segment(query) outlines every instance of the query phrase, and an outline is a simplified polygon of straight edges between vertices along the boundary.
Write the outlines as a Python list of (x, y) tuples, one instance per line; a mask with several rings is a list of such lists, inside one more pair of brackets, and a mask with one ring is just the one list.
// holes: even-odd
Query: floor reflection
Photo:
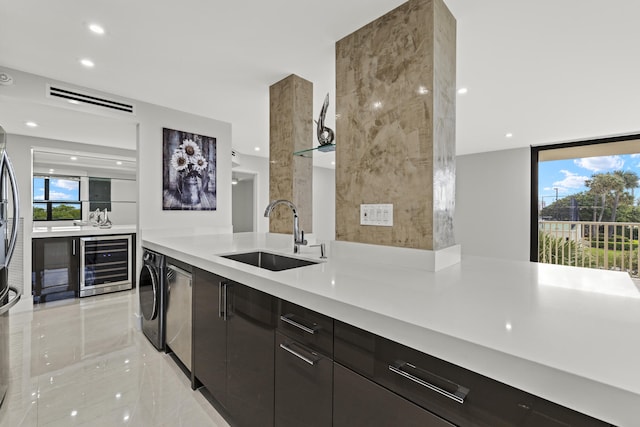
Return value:
[(0, 411), (0, 426), (23, 427), (86, 426), (228, 426), (199, 392), (192, 391), (188, 379), (169, 356), (156, 350), (139, 330), (134, 312), (137, 304), (135, 290), (80, 299), (41, 304), (31, 313), (19, 313), (10, 316), (10, 382), (7, 397)]

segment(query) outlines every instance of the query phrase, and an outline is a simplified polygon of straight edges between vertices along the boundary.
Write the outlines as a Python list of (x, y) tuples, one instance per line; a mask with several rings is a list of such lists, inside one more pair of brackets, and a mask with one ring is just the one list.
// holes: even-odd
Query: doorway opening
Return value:
[(626, 271), (634, 279), (639, 279), (640, 254), (638, 248), (638, 235), (640, 224), (640, 134), (606, 139), (532, 148), (531, 239), (530, 261), (609, 270)]
[(254, 172), (245, 172), (234, 170), (232, 173), (232, 224), (234, 233), (245, 232), (255, 232), (257, 225), (257, 215), (256, 213), (257, 199), (257, 174)]

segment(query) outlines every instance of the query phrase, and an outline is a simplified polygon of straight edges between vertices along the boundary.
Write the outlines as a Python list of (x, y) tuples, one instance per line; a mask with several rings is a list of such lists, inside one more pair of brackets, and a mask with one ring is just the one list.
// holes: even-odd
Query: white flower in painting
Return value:
[(201, 151), (199, 146), (193, 140), (185, 139), (179, 147), (186, 155), (189, 160), (193, 162), (196, 157), (201, 155)]
[(201, 155), (199, 154), (195, 156), (193, 160), (194, 166), (193, 166), (196, 171), (202, 171), (206, 169), (208, 165), (208, 164), (207, 160)]
[(188, 166), (189, 162), (187, 156), (184, 151), (176, 150), (172, 156), (170, 162), (171, 166), (178, 172), (185, 170)]

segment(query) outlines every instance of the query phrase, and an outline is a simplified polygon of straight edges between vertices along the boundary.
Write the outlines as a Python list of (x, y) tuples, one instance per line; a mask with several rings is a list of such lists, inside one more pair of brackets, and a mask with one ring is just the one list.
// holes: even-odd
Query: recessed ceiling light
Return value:
[(71, 99), (67, 101), (71, 104), (72, 104), (76, 105), (81, 103), (79, 101), (74, 99)]
[(234, 185), (238, 184), (238, 179), (236, 178), (232, 178), (232, 185)]
[(505, 136), (506, 138), (510, 138), (514, 136), (513, 135), (512, 133), (506, 133)]
[(96, 34), (103, 35), (105, 32), (104, 28), (101, 26), (97, 24), (93, 23), (88, 26), (89, 30)]
[(254, 150), (256, 151), (260, 151), (260, 147), (255, 147)]
[(465, 94), (469, 91), (468, 90), (467, 88), (461, 88), (459, 89), (458, 90), (458, 94)]
[(94, 62), (92, 60), (85, 58), (83, 59), (81, 59), (80, 62), (82, 65), (88, 68), (91, 68), (95, 66)]
[(76, 156), (72, 156), (71, 155), (70, 160), (75, 161), (78, 159)]
[(51, 173), (55, 172), (55, 169), (49, 169), (49, 173)]
[(117, 161), (116, 163), (117, 165), (121, 165), (124, 163), (121, 161)]
[(333, 161), (332, 160), (331, 165), (335, 165), (335, 161)]
[(25, 125), (28, 127), (34, 128), (40, 126), (35, 122), (31, 121), (27, 121), (26, 123), (25, 121)]

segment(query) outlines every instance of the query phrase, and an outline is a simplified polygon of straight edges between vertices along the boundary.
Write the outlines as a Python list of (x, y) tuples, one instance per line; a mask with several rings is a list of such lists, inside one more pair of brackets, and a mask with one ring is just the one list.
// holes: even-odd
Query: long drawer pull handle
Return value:
[(295, 315), (291, 314), (286, 314), (288, 315), (284, 315), (280, 316), (280, 320), (289, 324), (306, 332), (310, 334), (316, 334), (317, 330), (319, 329), (318, 325), (314, 324), (313, 328), (310, 328), (299, 323), (293, 320), (292, 317)]
[(220, 281), (218, 284), (218, 316), (219, 318), (223, 318), (224, 314), (223, 301), (223, 296), (222, 298), (224, 284)]
[[(468, 393), (469, 389), (461, 386), (457, 386), (457, 390), (453, 393), (452, 393), (426, 381), (411, 374), (403, 370), (399, 367), (393, 365), (389, 365), (389, 370), (420, 385), (438, 393), (442, 395), (455, 401), (460, 404), (463, 404)], [(413, 367), (412, 365), (404, 363), (401, 366), (407, 365)]]
[(223, 292), (223, 296), (222, 294), (223, 302), (223, 320), (226, 321), (228, 320), (228, 306), (229, 308), (228, 301), (228, 283), (224, 283), (222, 284)]
[(286, 351), (299, 358), (305, 362), (313, 366), (315, 365), (316, 361), (309, 358), (299, 353), (291, 348), (287, 345), (281, 342), (280, 347), (280, 348)]

